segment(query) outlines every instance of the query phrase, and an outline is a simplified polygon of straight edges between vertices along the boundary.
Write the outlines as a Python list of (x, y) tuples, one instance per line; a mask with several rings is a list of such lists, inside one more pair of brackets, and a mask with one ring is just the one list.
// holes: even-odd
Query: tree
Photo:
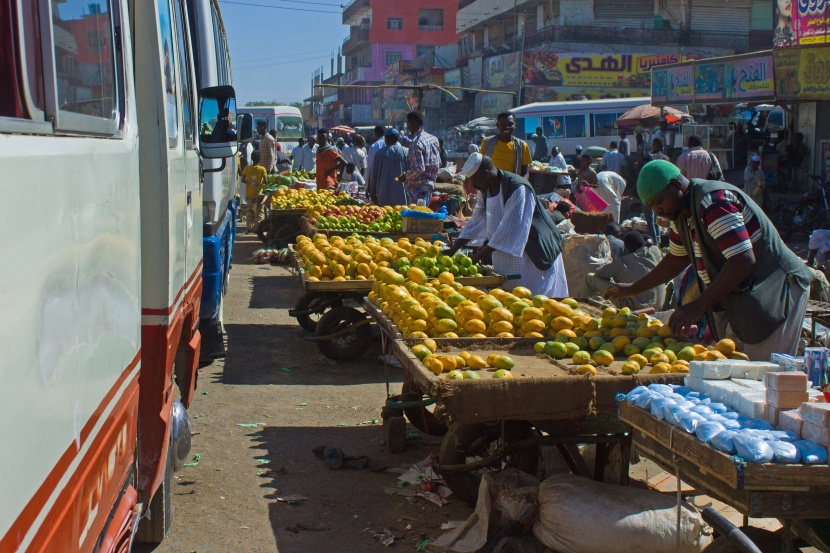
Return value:
[(293, 107), (302, 108), (304, 103), (298, 102), (283, 103), (276, 99), (269, 101), (250, 101), (245, 104), (245, 107), (272, 106), (270, 105), (285, 105)]

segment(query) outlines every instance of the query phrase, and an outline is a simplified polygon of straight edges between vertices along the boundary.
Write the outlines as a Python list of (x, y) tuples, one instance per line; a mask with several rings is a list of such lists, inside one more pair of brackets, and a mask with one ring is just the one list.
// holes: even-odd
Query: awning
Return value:
[(666, 107), (662, 108), (650, 105), (641, 105), (633, 108), (626, 112), (614, 122), (618, 128), (633, 128), (639, 125), (648, 128), (656, 127), (660, 118), (665, 116), (668, 123), (674, 123), (679, 121), (684, 117), (690, 117), (676, 108)]

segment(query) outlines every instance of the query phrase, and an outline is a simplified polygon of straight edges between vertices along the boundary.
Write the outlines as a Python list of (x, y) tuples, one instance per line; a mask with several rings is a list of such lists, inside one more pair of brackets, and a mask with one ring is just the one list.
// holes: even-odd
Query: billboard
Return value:
[(494, 116), (501, 112), (510, 110), (513, 106), (514, 96), (510, 94), (488, 93), (477, 93), (475, 103), (475, 113), (479, 116)]
[(774, 48), (781, 48), (821, 44), (830, 44), (828, 37), (830, 30), (830, 4), (825, 0), (798, 0), (794, 2), (790, 0), (772, 0), (773, 4)]
[(783, 100), (830, 100), (830, 48), (824, 47), (801, 47), (803, 48), (781, 49), (774, 51), (774, 66), (776, 98)]
[(775, 79), (773, 73), (773, 57), (770, 51), (751, 54), (693, 61), (653, 70), (651, 85), (652, 105), (709, 104), (751, 101), (767, 101), (775, 98)]
[(485, 88), (494, 89), (508, 87), (518, 86), (520, 69), (520, 54), (515, 52), (489, 58), (483, 61), (484, 81)]
[(648, 96), (648, 89), (643, 89), (587, 88), (565, 87), (525, 86), (524, 90), (524, 104), (539, 102), (570, 101), (608, 99), (642, 97)]

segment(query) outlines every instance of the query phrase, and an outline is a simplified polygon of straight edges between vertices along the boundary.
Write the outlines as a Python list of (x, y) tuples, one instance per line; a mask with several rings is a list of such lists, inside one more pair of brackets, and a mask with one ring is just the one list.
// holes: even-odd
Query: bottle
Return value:
[(440, 207), (439, 213), (445, 215), (445, 217), (448, 213), (447, 207), (444, 205)]
[(426, 206), (426, 199), (424, 198), (419, 198), (417, 201), (417, 206), (422, 207)]

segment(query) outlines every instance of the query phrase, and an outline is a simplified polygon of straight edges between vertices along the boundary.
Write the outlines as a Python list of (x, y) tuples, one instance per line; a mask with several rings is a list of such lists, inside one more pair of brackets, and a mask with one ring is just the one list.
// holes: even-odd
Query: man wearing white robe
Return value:
[[(462, 170), (463, 174), (470, 179), (477, 192), (476, 206), (470, 219), (447, 254), (452, 255), (464, 245), (481, 246), (472, 258), (477, 262), (492, 252), (494, 268), (497, 273), (510, 277), (502, 286), (509, 291), (518, 286), (524, 286), (534, 293), (559, 298), (568, 297), (568, 291), (564, 263), (560, 252), (545, 269), (541, 269), (526, 251), (533, 221), (538, 202), (530, 184), (520, 176), (496, 169), (489, 157), (476, 153), (470, 156)], [(561, 239), (552, 221), (550, 227), (561, 249)], [(510, 183), (513, 191), (505, 202), (503, 194)], [(543, 208), (537, 217), (548, 217)]]

